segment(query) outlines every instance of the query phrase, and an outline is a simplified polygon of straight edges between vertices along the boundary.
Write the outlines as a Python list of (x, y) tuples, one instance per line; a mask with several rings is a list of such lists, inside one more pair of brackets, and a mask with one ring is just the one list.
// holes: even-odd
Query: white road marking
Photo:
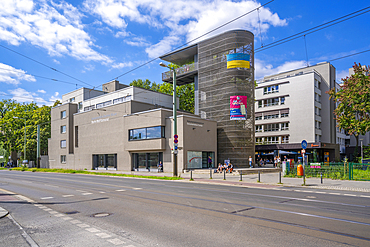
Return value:
[(300, 190), (293, 190), (296, 192), (303, 192)]
[(63, 217), (60, 219), (67, 220), (71, 220), (73, 218), (69, 217)]
[(80, 190), (76, 190), (76, 191), (81, 192), (88, 192), (86, 191)]
[(34, 204), (34, 206), (39, 207), (44, 205), (38, 204)]
[(100, 192), (98, 193), (107, 193), (102, 191)]
[(314, 191), (302, 190), (302, 192), (311, 193)]
[(83, 223), (81, 221), (77, 220), (71, 220), (73, 221), (69, 221), (74, 224)]
[(141, 190), (143, 188), (132, 188), (135, 190)]
[(314, 193), (326, 194), (328, 192), (317, 191)]
[(87, 228), (84, 230), (86, 230), (93, 233), (101, 231), (95, 228)]
[(115, 245), (118, 245), (126, 243), (125, 242), (117, 238), (113, 239), (106, 240), (109, 242)]
[(89, 195), (93, 193), (85, 192), (87, 193), (82, 193), (82, 195)]
[(127, 191), (123, 189), (118, 189), (120, 190), (115, 190), (118, 192)]
[(65, 215), (63, 214), (59, 214), (61, 213), (53, 215), (56, 217), (61, 217)]
[(91, 226), (86, 224), (82, 223), (84, 224), (78, 224), (76, 225), (82, 228), (90, 227)]
[(58, 212), (51, 210), (53, 211), (49, 211), (50, 214), (57, 214)]
[(52, 199), (54, 197), (42, 197), (44, 198), (39, 198), (43, 200), (49, 199)]
[(346, 196), (356, 196), (358, 195), (350, 194), (343, 194)]
[(46, 206), (39, 206), (40, 209), (48, 208)]
[(42, 210), (46, 211), (51, 211), (53, 209), (48, 208), (46, 208)]
[(73, 197), (75, 195), (63, 195), (63, 197)]
[(370, 198), (370, 196), (362, 195), (359, 196), (361, 197), (365, 197)]
[(104, 233), (99, 233), (95, 234), (95, 235), (101, 238), (107, 238), (111, 237), (111, 235)]
[(327, 194), (336, 195), (340, 195), (340, 193), (329, 193)]

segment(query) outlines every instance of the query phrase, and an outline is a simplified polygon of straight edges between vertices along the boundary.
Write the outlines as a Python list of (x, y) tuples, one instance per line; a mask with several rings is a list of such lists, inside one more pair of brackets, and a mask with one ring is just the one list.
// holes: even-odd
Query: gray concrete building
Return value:
[(340, 159), (340, 153), (339, 144), (337, 144), (337, 130), (333, 112), (335, 108), (335, 104), (325, 92), (336, 86), (335, 73), (335, 67), (327, 62), (323, 62), (316, 65), (265, 77), (258, 85), (255, 93), (256, 97), (255, 108), (256, 108), (255, 119), (256, 156), (260, 158), (272, 158), (278, 154), (296, 159), (300, 158), (301, 142), (305, 139), (308, 143), (307, 151), (309, 161), (314, 161), (316, 156), (316, 161), (334, 161)]
[[(52, 108), (51, 113), (51, 137), (49, 141), (49, 168), (84, 169), (148, 170), (156, 169), (159, 161), (163, 163), (164, 172), (173, 172), (172, 157), (173, 142), (172, 131), (172, 96), (139, 88), (126, 86), (116, 81), (112, 81), (103, 85), (103, 91), (84, 88), (63, 95), (62, 100), (63, 104)], [(179, 151), (178, 156), (178, 172), (192, 168), (205, 168), (209, 167), (208, 158), (210, 155), (214, 161), (217, 154), (216, 137), (216, 121), (203, 119), (193, 114), (179, 111), (178, 118)]]

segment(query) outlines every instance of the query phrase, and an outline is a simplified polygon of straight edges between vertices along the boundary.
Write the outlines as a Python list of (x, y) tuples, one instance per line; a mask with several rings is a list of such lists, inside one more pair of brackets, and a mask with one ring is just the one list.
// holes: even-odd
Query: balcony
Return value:
[[(198, 72), (198, 63), (194, 63), (190, 64), (186, 64), (176, 69), (176, 84), (178, 85), (182, 85), (192, 83), (194, 82), (194, 78), (195, 76)], [(168, 71), (164, 73), (162, 73), (162, 81), (172, 83), (172, 71)]]

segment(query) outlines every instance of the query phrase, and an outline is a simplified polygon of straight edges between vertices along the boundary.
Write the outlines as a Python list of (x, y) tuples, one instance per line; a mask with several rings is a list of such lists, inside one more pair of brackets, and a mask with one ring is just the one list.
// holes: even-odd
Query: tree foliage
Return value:
[(337, 102), (337, 107), (334, 111), (338, 127), (348, 132), (348, 133), (356, 138), (355, 158), (358, 156), (358, 139), (359, 135), (363, 135), (370, 130), (370, 75), (369, 77), (370, 67), (355, 63), (353, 67), (354, 71), (354, 74), (341, 80), (344, 83), (340, 86), (340, 90), (338, 91), (334, 88), (327, 92), (331, 96), (329, 97)]
[[(177, 86), (176, 93), (179, 98), (179, 109), (189, 112), (194, 113), (194, 83), (185, 85), (179, 86)], [(153, 83), (149, 80), (147, 79), (144, 81), (140, 79), (131, 82), (129, 86), (135, 86), (154, 91), (171, 95), (173, 95), (173, 87), (171, 83), (167, 83), (157, 84), (154, 81)], [(178, 65), (172, 65), (174, 67)]]
[(9, 154), (13, 151), (22, 153), (22, 159), (23, 157), (25, 129), (26, 129), (26, 158), (29, 160), (36, 160), (37, 138), (37, 125), (40, 125), (40, 149), (41, 153), (47, 153), (48, 145), (48, 138), (50, 138), (50, 113), (51, 107), (45, 106), (40, 107), (33, 103), (19, 103), (13, 100), (2, 100), (0, 103), (0, 144)]

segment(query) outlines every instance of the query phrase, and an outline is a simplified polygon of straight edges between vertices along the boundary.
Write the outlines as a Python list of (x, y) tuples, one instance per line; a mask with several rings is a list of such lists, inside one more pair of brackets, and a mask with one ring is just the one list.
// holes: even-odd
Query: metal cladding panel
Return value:
[[(198, 44), (198, 62), (199, 102), (199, 113), (204, 118), (215, 120), (217, 121), (217, 142), (218, 162), (222, 162), (228, 158), (237, 167), (248, 167), (248, 160), (249, 156), (254, 157), (255, 151), (254, 140), (254, 37), (252, 33), (247, 31), (239, 30), (226, 32), (213, 38), (203, 41)], [(247, 120), (230, 120), (230, 96), (247, 96)], [(227, 55), (236, 53), (247, 54), (250, 56), (250, 68), (239, 68), (227, 69)]]

